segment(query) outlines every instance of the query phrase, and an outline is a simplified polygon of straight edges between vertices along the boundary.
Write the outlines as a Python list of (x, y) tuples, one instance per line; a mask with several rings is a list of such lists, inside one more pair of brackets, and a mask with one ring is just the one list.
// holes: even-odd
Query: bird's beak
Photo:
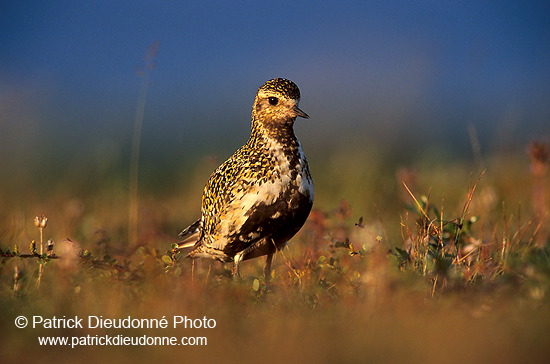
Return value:
[(309, 118), (309, 115), (307, 114), (296, 106), (295, 105), (293, 109), (295, 113), (295, 116), (298, 116), (304, 118)]

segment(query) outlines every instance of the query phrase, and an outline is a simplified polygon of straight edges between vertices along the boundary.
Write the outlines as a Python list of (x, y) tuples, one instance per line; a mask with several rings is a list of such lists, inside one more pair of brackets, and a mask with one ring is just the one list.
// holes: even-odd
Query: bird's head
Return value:
[(286, 126), (292, 126), (296, 117), (310, 118), (307, 114), (298, 108), (300, 96), (300, 91), (296, 84), (289, 80), (281, 78), (275, 78), (264, 83), (258, 90), (253, 107), (253, 118), (254, 122), (262, 123), (264, 127), (271, 127), (280, 128)]

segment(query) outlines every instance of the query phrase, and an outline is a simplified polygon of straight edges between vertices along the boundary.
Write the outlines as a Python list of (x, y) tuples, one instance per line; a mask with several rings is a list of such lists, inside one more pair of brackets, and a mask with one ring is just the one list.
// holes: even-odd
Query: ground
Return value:
[[(139, 362), (157, 360), (268, 362), (467, 362), (544, 363), (550, 353), (550, 264), (546, 196), (549, 190), (548, 163), (532, 145), (529, 154), (501, 155), (486, 158), (482, 166), (456, 158), (442, 163), (427, 159), (402, 167), (382, 157), (343, 152), (317, 163), (310, 157), (316, 188), (316, 205), (305, 227), (274, 260), (272, 287), (267, 291), (262, 276), (263, 258), (242, 263), (242, 280), (231, 279), (229, 265), (206, 261), (193, 263), (171, 247), (179, 230), (197, 217), (201, 186), (215, 163), (206, 158), (184, 185), (165, 191), (144, 188), (140, 191), (137, 241), (128, 241), (128, 204), (124, 178), (113, 176), (114, 183), (75, 187), (74, 181), (38, 187), (40, 193), (23, 184), (28, 199), (5, 188), (1, 199), (8, 208), (2, 212), (0, 228), (0, 294), (2, 355), (9, 363), (36, 360), (42, 362), (66, 361), (87, 356), (92, 361)], [(100, 317), (107, 319), (167, 319), (167, 328), (79, 328), (15, 327), (18, 316), (47, 318)], [(39, 346), (38, 337), (102, 337), (107, 336), (207, 338), (206, 345), (146, 346), (103, 346), (99, 345)], [(176, 317), (215, 321), (213, 328), (172, 326)], [(53, 240), (53, 251), (47, 252), (47, 240)]]

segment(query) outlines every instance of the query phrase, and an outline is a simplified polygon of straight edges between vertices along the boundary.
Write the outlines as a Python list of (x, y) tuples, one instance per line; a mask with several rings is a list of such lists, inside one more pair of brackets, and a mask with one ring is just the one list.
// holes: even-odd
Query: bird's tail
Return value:
[(201, 222), (200, 219), (192, 224), (181, 232), (178, 237), (182, 239), (178, 244), (178, 248), (181, 249), (192, 247), (196, 244), (199, 239), (200, 235), (200, 226)]
[(178, 244), (178, 249), (182, 249), (189, 248), (195, 246), (196, 242), (197, 241), (191, 241), (193, 242), (189, 242), (185, 243), (181, 242)]

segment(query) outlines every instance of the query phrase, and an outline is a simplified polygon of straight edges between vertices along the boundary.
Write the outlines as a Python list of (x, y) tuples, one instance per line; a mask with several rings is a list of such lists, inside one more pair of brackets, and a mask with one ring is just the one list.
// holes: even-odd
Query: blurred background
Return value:
[[(308, 156), (317, 185), (317, 208), (333, 209), (341, 200), (352, 200), (357, 216), (367, 214), (374, 205), (382, 211), (399, 193), (394, 175), (414, 169), (430, 168), (447, 178), (442, 185), (464, 175), (463, 191), (470, 176), (497, 156), (506, 164), (511, 156), (524, 158), (526, 144), (532, 139), (549, 138), (550, 126), (550, 4), (546, 1), (458, 1), (313, 2), (203, 1), (52, 1), (42, 2), (4, 1), (0, 7), (0, 173), (0, 201), (14, 233), (5, 238), (16, 238), (37, 213), (57, 214), (66, 224), (59, 234), (84, 237), (109, 223), (118, 212), (122, 223), (128, 204), (127, 193), (134, 122), (145, 71), (149, 76), (141, 142), (139, 182), (140, 198), (166, 202), (164, 209), (157, 204), (152, 210), (167, 212), (157, 220), (168, 224), (157, 228), (173, 234), (197, 217), (202, 186), (213, 169), (248, 139), (250, 110), (257, 87), (272, 77), (285, 77), (295, 81), (302, 91), (301, 107), (312, 119), (297, 121), (296, 131)], [(158, 45), (152, 65), (146, 58), (152, 45)], [(432, 175), (423, 187), (432, 188), (437, 183)], [(463, 172), (457, 175), (457, 162)]]

